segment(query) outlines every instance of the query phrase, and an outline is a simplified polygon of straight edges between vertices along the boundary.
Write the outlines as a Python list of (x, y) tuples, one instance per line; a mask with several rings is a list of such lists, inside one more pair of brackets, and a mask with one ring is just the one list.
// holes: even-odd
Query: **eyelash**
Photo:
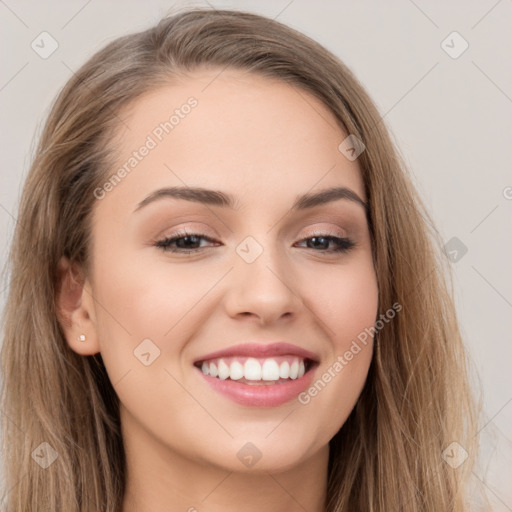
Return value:
[[(206, 240), (209, 242), (216, 242), (212, 239), (204, 235), (197, 233), (190, 233), (186, 231), (182, 231), (174, 234), (161, 240), (157, 241), (154, 245), (163, 251), (182, 254), (189, 254), (196, 253), (204, 248), (199, 247), (194, 249), (189, 249), (171, 248), (171, 244), (186, 237), (194, 237)], [(324, 238), (337, 243), (338, 247), (334, 249), (328, 250), (316, 251), (314, 252), (334, 253), (347, 253), (357, 244), (348, 238), (344, 237), (338, 237), (331, 233), (319, 233), (313, 233), (312, 236), (299, 240), (302, 242), (315, 238)], [(210, 249), (213, 247), (209, 247), (205, 249)]]

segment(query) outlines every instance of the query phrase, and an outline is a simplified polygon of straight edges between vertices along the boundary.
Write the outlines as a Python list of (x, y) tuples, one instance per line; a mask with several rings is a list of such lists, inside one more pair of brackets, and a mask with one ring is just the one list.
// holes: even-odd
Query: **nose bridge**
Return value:
[(237, 255), (235, 266), (244, 274), (244, 280), (252, 280), (251, 276), (256, 273), (260, 277), (265, 274), (270, 272), (267, 267), (276, 268), (280, 266), (279, 261), (282, 259), (279, 254), (279, 250), (272, 238), (272, 234), (260, 234), (254, 235), (248, 235), (236, 246), (235, 251)]
[(276, 318), (284, 314), (296, 311), (300, 299), (293, 285), (292, 267), (286, 263), (286, 256), (275, 240), (275, 234), (272, 232), (260, 234), (254, 236), (250, 235), (243, 239), (235, 248), (236, 253), (235, 266), (230, 286), (232, 299), (229, 303), (230, 313), (253, 313), (261, 317), (272, 317)]

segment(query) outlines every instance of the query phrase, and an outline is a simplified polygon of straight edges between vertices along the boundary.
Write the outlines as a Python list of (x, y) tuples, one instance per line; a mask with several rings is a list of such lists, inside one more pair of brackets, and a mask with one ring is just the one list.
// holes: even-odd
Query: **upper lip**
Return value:
[(251, 343), (243, 343), (210, 353), (195, 359), (194, 363), (223, 357), (242, 356), (258, 358), (264, 358), (282, 355), (294, 355), (317, 363), (319, 359), (317, 355), (305, 349), (289, 343), (281, 342), (269, 343), (271, 344)]

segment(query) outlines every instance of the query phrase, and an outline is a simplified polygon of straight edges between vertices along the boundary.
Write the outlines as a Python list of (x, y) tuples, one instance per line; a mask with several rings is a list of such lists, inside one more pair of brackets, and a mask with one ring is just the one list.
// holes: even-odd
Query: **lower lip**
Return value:
[(198, 371), (208, 384), (216, 391), (240, 405), (256, 407), (276, 407), (297, 398), (299, 394), (307, 389), (311, 383), (315, 367), (312, 368), (301, 377), (293, 380), (289, 380), (270, 385), (260, 384), (251, 385), (242, 383), (228, 379), (222, 380), (203, 374), (199, 368)]

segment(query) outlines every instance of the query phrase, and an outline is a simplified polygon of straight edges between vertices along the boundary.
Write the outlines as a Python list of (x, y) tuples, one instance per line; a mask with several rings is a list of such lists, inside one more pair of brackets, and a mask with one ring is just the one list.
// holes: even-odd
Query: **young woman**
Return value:
[(298, 511), (323, 512), (466, 511), (465, 484), (476, 450), (475, 406), (468, 383), (465, 358), (438, 239), (376, 108), (361, 85), (342, 62), (314, 41), (275, 21), (249, 13), (195, 9), (166, 18), (153, 28), (117, 39), (96, 54), (67, 82), (52, 108), (24, 187), (10, 259), (11, 279), (2, 352), (2, 407), (6, 511), (126, 512), (145, 511)]

